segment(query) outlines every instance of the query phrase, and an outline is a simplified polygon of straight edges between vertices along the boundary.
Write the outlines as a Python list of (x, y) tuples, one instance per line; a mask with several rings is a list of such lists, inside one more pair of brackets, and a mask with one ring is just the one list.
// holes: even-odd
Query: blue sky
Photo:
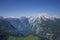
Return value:
[(9, 16), (33, 16), (39, 13), (47, 13), (51, 15), (59, 15), (60, 17), (60, 0), (0, 0), (0, 16), (8, 17)]

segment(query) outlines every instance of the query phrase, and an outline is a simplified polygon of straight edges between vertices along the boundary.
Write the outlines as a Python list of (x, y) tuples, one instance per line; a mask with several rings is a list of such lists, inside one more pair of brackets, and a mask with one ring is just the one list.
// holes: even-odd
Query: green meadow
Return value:
[(34, 35), (29, 35), (25, 37), (17, 37), (9, 36), (8, 40), (40, 40), (42, 39)]

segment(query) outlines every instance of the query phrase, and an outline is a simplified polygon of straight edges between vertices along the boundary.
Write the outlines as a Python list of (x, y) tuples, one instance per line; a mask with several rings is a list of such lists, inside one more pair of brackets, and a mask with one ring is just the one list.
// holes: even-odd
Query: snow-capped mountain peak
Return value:
[(38, 18), (47, 19), (54, 20), (56, 18), (60, 18), (59, 16), (54, 15), (50, 15), (46, 13), (41, 13), (37, 15), (36, 15), (35, 19), (37, 17)]

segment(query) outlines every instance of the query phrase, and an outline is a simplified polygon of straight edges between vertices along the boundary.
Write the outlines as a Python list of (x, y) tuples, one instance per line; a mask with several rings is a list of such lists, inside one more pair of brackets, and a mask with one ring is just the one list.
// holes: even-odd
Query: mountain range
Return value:
[(19, 37), (24, 36), (25, 36), (29, 34), (33, 34), (38, 36), (41, 37), (46, 38), (50, 40), (60, 40), (60, 17), (56, 16), (44, 15), (40, 15), (40, 14), (36, 16), (25, 17), (13, 18), (9, 17), (11, 18), (5, 18), (0, 16), (0, 35), (2, 31), (3, 32), (13, 36), (21, 36)]

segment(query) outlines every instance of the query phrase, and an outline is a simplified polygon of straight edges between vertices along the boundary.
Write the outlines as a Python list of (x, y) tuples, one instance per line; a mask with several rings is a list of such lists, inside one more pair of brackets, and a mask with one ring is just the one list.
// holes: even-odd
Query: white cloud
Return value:
[[(54, 15), (50, 15), (47, 13), (39, 13), (35, 16), (33, 16), (31, 17), (36, 17), (34, 18), (38, 17), (41, 18), (39, 17), (51, 18), (60, 18), (60, 16)], [(3, 17), (6, 18), (19, 18), (23, 16), (10, 16), (8, 17)], [(24, 17), (30, 18), (31, 16), (26, 16)]]
[(4, 17), (7, 18), (20, 18), (20, 16), (10, 16), (8, 17)]

